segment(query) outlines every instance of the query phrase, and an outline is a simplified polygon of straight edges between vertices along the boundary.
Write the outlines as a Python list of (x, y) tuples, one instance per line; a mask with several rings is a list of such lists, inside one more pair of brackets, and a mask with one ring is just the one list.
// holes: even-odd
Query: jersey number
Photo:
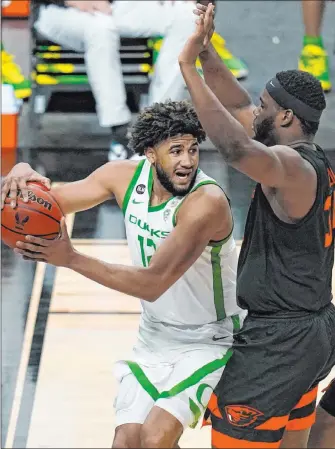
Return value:
[[(145, 267), (149, 266), (149, 264), (153, 254), (156, 250), (156, 246), (153, 240), (149, 238), (146, 238), (140, 235), (138, 235), (138, 240), (140, 244), (141, 255), (143, 266)], [(149, 256), (145, 253), (148, 251), (153, 253)]]
[[(335, 191), (332, 195), (328, 196), (325, 202), (324, 209), (327, 215), (328, 219), (328, 231), (325, 235), (325, 246), (326, 248), (330, 246), (331, 246), (333, 239), (333, 229), (335, 229), (335, 210), (334, 206), (335, 200)], [(333, 203), (333, 210), (331, 210), (332, 203)], [(332, 197), (333, 197), (333, 201), (332, 202)]]
[[(335, 210), (334, 206), (335, 202), (335, 190), (333, 190), (331, 194), (327, 197), (324, 206), (324, 210), (326, 214), (328, 222), (328, 231), (325, 236), (325, 248), (331, 246), (333, 239), (333, 229), (335, 229)], [(334, 172), (330, 169), (328, 169), (329, 185), (331, 189), (334, 189), (335, 183), (335, 176)]]

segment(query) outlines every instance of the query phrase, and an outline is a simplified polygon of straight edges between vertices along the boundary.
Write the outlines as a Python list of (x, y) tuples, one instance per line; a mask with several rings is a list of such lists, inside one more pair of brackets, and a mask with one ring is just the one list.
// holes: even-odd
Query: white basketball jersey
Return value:
[[(212, 339), (213, 333), (222, 332), (222, 321), (231, 323), (228, 330), (232, 335), (234, 329), (238, 329), (244, 312), (238, 307), (236, 300), (236, 275), (238, 258), (234, 239), (232, 234), (222, 241), (210, 243), (200, 256), (181, 278), (153, 303), (142, 300), (141, 304), (143, 309), (139, 337), (142, 343), (156, 351), (167, 345), (175, 343), (208, 343), (208, 338)], [(128, 244), (130, 249), (133, 265), (148, 267), (153, 254), (173, 230), (176, 223), (176, 214), (186, 197), (172, 197), (163, 204), (156, 206), (150, 206), (150, 199), (152, 191), (153, 179), (151, 164), (145, 159), (140, 162), (126, 193), (123, 206)], [(199, 168), (194, 185), (190, 194), (203, 185), (208, 184), (214, 184), (218, 185), (216, 181), (205, 174)]]

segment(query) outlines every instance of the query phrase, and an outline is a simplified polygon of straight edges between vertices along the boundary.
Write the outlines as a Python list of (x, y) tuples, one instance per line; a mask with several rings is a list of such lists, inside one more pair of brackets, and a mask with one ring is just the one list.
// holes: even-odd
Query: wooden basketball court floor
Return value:
[[(54, 268), (38, 262), (36, 270), (26, 323), (23, 343), (5, 444), (5, 448), (111, 448), (114, 432), (114, 417), (113, 402), (118, 388), (113, 375), (113, 365), (116, 360), (130, 357), (136, 337), (140, 309), (138, 300), (99, 285), (65, 268)], [(74, 246), (83, 253), (113, 263), (130, 264), (129, 251), (125, 240), (73, 239)], [(180, 442), (181, 447), (202, 448), (210, 447), (210, 428), (187, 429)], [(32, 357), (38, 358), (39, 354), (32, 355), (40, 350), (39, 368), (36, 376), (30, 370)], [(67, 217), (69, 233), (73, 229), (74, 214)], [(38, 325), (43, 329), (37, 337), (35, 330)], [(334, 375), (334, 370), (323, 386)], [(40, 319), (44, 314), (44, 324)]]

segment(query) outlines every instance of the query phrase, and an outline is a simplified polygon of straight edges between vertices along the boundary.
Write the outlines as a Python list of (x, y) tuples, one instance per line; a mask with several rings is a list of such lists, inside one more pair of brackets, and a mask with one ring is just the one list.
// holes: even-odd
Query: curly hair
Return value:
[[(286, 71), (282, 71), (276, 74), (277, 79), (286, 91), (312, 108), (323, 111), (326, 106), (325, 96), (319, 80), (318, 80), (312, 75), (307, 72), (296, 70), (288, 70)], [(315, 135), (320, 123), (308, 121), (298, 116), (303, 133), (307, 136)]]
[(165, 140), (178, 135), (190, 134), (196, 138), (199, 144), (206, 139), (206, 135), (192, 105), (186, 101), (169, 101), (162, 103), (155, 103), (151, 106), (146, 108), (138, 117), (131, 130), (131, 136), (128, 147), (139, 155), (143, 155), (146, 149), (150, 147), (154, 147)]

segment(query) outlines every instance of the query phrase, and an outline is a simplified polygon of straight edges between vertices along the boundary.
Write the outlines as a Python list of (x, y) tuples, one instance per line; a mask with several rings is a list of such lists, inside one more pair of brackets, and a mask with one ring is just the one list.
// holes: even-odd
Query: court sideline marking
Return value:
[[(30, 300), (22, 346), (20, 362), (19, 366), (11, 411), (6, 437), (5, 448), (12, 449), (20, 410), (29, 361), (36, 324), (36, 320), (40, 303), (41, 295), (45, 274), (47, 264), (38, 261), (36, 268), (31, 298)], [(66, 218), (66, 222), (69, 236), (71, 237), (73, 229), (75, 214), (69, 214)]]

